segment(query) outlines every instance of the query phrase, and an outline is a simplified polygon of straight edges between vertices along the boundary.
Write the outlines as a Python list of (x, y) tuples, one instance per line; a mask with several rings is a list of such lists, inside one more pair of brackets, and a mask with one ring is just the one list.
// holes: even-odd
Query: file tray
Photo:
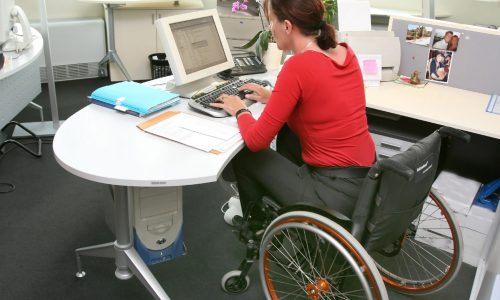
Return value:
[(98, 88), (88, 97), (89, 101), (93, 103), (137, 116), (142, 117), (174, 105), (179, 102), (179, 95), (174, 93), (130, 81), (125, 81)]

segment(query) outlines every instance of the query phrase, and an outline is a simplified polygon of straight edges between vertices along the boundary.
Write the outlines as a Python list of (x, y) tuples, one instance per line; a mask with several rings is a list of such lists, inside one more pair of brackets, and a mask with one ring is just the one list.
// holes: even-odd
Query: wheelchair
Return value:
[(240, 240), (246, 244), (246, 255), (239, 268), (224, 275), (221, 281), (223, 290), (231, 294), (243, 293), (250, 284), (248, 273), (253, 263), (258, 261), (261, 283), (267, 299), (388, 299), (386, 286), (402, 294), (417, 295), (430, 294), (446, 287), (460, 271), (463, 244), (460, 230), (453, 213), (441, 196), (431, 187), (440, 170), (438, 164), (450, 139), (455, 138), (468, 142), (471, 138), (468, 134), (449, 127), (442, 127), (395, 156), (377, 161), (370, 169), (363, 182), (353, 215), (349, 218), (340, 218), (336, 212), (326, 207), (321, 208), (303, 204), (282, 208), (270, 199), (264, 199), (262, 208), (267, 220), (257, 229), (249, 223), (248, 216), (234, 220)]

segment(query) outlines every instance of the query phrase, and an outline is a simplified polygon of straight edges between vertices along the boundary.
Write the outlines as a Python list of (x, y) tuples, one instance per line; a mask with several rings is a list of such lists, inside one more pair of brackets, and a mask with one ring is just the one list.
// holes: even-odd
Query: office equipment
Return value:
[[(9, 16), (8, 25), (9, 30), (8, 35), (8, 39), (4, 41), (0, 40), (0, 44), (4, 43), (2, 44), (2, 50), (6, 52), (9, 51), (14, 51), (19, 52), (27, 48), (31, 47), (32, 41), (33, 43), (33, 38), (28, 20), (28, 19), (24, 12), (19, 6), (15, 5), (13, 0), (7, 0), (5, 4), (2, 4), (3, 8), (0, 8), (4, 12), (0, 11), (0, 16), (2, 13), (4, 17)], [(4, 25), (6, 25), (5, 20), (0, 21), (5, 24), (0, 24), (0, 31), (4, 30), (3, 31), (4, 35), (6, 33)], [(7, 16), (7, 12), (10, 8), (9, 14)]]
[[(498, 71), (500, 68), (500, 59), (498, 59), (498, 49), (500, 49), (500, 31), (493, 29), (438, 20), (406, 16), (393, 16), (390, 20), (388, 29), (394, 32), (395, 36), (400, 39), (401, 47), (401, 57), (400, 74), (408, 76), (416, 70), (422, 74), (426, 74), (426, 68), (428, 60), (429, 48), (411, 44), (405, 42), (407, 30), (409, 24), (419, 25), (431, 27), (434, 29), (450, 30), (454, 32), (460, 32), (460, 45), (457, 51), (453, 53), (452, 67), (449, 76), (447, 86), (478, 92), (486, 94), (500, 94), (500, 87), (498, 84)], [(477, 63), (484, 60), (488, 63)]]
[(214, 117), (227, 117), (228, 115), (225, 111), (219, 108), (211, 107), (210, 104), (216, 101), (219, 96), (223, 94), (233, 95), (237, 95), (243, 100), (244, 100), (247, 107), (255, 103), (256, 102), (245, 98), (246, 91), (239, 91), (238, 88), (247, 83), (253, 83), (258, 84), (262, 86), (268, 86), (265, 82), (253, 79), (247, 79), (243, 80), (237, 79), (233, 79), (222, 83), (214, 87), (210, 87), (209, 86), (210, 90), (203, 90), (193, 95), (189, 100), (189, 104), (193, 109), (197, 110)]
[(99, 88), (92, 92), (88, 99), (92, 102), (106, 107), (138, 116), (143, 117), (160, 110), (174, 105), (179, 102), (179, 95), (163, 90), (143, 85), (130, 81), (124, 81)]
[(213, 76), (220, 72), (234, 67), (234, 62), (216, 9), (207, 10), (171, 16), (159, 19), (155, 23), (158, 30), (160, 39), (171, 67), (174, 78), (172, 91), (186, 97), (190, 97), (195, 92), (210, 85), (216, 80)]
[(382, 56), (381, 60), (382, 66), (382, 72), (381, 81), (392, 81), (397, 78), (400, 66), (401, 54), (401, 49), (399, 37), (395, 36), (393, 32), (389, 31), (341, 31), (339, 34), (339, 40), (347, 43), (354, 51), (358, 55), (374, 55), (378, 54)]
[(231, 76), (238, 76), (254, 74), (263, 73), (267, 72), (266, 66), (260, 60), (256, 55), (252, 54), (248, 54), (244, 55), (236, 55), (233, 57), (235, 66), (231, 70)]
[(243, 140), (239, 133), (239, 129), (233, 126), (219, 123), (193, 115), (180, 112), (168, 111), (154, 118), (138, 124), (137, 127), (146, 132), (165, 138), (187, 145), (200, 150), (214, 154), (220, 154)]
[(135, 207), (134, 216), (134, 246), (137, 251), (146, 264), (150, 265), (168, 261), (185, 254), (184, 237), (182, 227), (183, 222), (182, 207), (182, 187), (145, 187), (134, 189), (132, 195)]

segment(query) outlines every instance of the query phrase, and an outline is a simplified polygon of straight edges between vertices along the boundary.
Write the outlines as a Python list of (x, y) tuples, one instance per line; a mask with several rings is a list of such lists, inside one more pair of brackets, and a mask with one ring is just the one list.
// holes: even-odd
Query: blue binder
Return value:
[(117, 110), (123, 112), (142, 117), (165, 108), (173, 106), (179, 102), (179, 95), (174, 93), (130, 81), (124, 81), (96, 89), (88, 98), (93, 103)]

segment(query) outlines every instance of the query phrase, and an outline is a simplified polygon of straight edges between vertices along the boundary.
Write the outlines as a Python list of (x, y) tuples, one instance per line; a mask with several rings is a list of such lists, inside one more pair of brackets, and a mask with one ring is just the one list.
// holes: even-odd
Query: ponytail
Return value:
[(337, 46), (337, 42), (335, 36), (335, 28), (333, 25), (327, 24), (323, 20), (321, 23), (322, 27), (319, 30), (318, 36), (316, 38), (317, 43), (319, 47), (323, 50), (326, 50), (330, 48), (334, 48)]

